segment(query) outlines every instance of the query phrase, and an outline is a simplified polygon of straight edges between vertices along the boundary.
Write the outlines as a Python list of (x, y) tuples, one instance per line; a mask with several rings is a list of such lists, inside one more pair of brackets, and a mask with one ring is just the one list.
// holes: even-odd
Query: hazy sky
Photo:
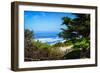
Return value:
[(63, 21), (62, 22), (62, 17), (67, 16), (72, 18), (76, 18), (75, 17), (73, 14), (69, 13), (54, 12), (45, 12), (31, 11), (24, 11), (24, 25), (25, 29), (29, 29), (34, 31), (35, 32), (41, 32), (39, 31), (43, 32), (47, 31), (48, 32), (57, 32), (61, 31), (61, 27), (66, 27), (61, 25)]

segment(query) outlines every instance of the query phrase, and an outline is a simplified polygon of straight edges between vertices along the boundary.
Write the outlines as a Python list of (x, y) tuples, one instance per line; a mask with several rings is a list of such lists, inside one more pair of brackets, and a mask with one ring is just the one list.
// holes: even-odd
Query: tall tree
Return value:
[(64, 38), (65, 39), (69, 41), (69, 40), (72, 41), (72, 42), (74, 45), (73, 49), (74, 48), (80, 49), (81, 47), (82, 53), (81, 53), (83, 57), (84, 53), (86, 54), (88, 49), (89, 52), (90, 50), (90, 15), (88, 14), (74, 14), (76, 17), (75, 18), (65, 17), (62, 18), (63, 22), (63, 23), (61, 24), (66, 26), (66, 28), (62, 28), (61, 27), (62, 31), (63, 32), (59, 33), (59, 36)]
[(67, 28), (66, 29), (62, 28), (62, 31), (59, 35), (59, 36), (64, 38), (65, 39), (71, 39), (76, 38), (74, 39), (82, 37), (87, 38), (88, 37), (89, 39), (90, 33), (90, 15), (88, 14), (74, 14), (76, 17), (72, 19), (73, 18), (68, 17), (64, 17), (62, 18), (63, 22), (62, 25), (65, 25)]

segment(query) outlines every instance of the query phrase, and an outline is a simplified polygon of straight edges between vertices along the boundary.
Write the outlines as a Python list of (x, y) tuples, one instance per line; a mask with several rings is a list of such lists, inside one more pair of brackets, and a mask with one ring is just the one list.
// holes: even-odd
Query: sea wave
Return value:
[(56, 37), (57, 38), (36, 38), (35, 41), (39, 41), (43, 43), (54, 44), (60, 42), (64, 42), (64, 39)]

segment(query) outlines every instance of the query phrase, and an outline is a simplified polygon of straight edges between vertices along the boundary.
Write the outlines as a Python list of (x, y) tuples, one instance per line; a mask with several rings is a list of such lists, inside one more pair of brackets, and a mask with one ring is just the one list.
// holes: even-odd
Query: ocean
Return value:
[(63, 42), (64, 40), (64, 39), (59, 37), (58, 34), (58, 32), (35, 32), (34, 35), (35, 41), (39, 41), (43, 43), (47, 43), (51, 45), (54, 44), (58, 43), (59, 42)]

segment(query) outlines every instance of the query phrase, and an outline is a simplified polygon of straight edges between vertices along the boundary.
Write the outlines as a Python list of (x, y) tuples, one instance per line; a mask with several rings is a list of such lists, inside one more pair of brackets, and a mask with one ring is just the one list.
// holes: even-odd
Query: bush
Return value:
[(34, 41), (32, 42), (34, 46), (38, 49), (47, 49), (51, 47), (51, 46), (46, 43), (43, 43), (39, 41)]
[(90, 58), (90, 50), (85, 50), (87, 51), (83, 53), (82, 50), (73, 50), (73, 51), (68, 53), (64, 55), (64, 59), (75, 59), (86, 58)]
[(73, 48), (76, 49), (82, 48), (83, 49), (88, 50), (86, 49), (90, 48), (90, 43), (89, 39), (83, 38), (79, 39), (78, 39), (76, 43), (75, 43)]
[[(33, 41), (33, 44), (37, 50), (32, 53), (36, 53), (34, 52), (38, 51), (37, 56), (38, 60), (55, 60), (62, 59), (62, 58), (64, 54), (60, 51), (59, 47), (48, 45), (47, 43), (43, 43), (39, 41)], [(35, 58), (34, 60), (36, 60)], [(33, 58), (34, 58), (34, 57), (33, 56)]]
[(69, 52), (69, 53), (64, 55), (64, 59), (79, 59), (81, 54), (81, 50), (75, 50), (71, 52)]

